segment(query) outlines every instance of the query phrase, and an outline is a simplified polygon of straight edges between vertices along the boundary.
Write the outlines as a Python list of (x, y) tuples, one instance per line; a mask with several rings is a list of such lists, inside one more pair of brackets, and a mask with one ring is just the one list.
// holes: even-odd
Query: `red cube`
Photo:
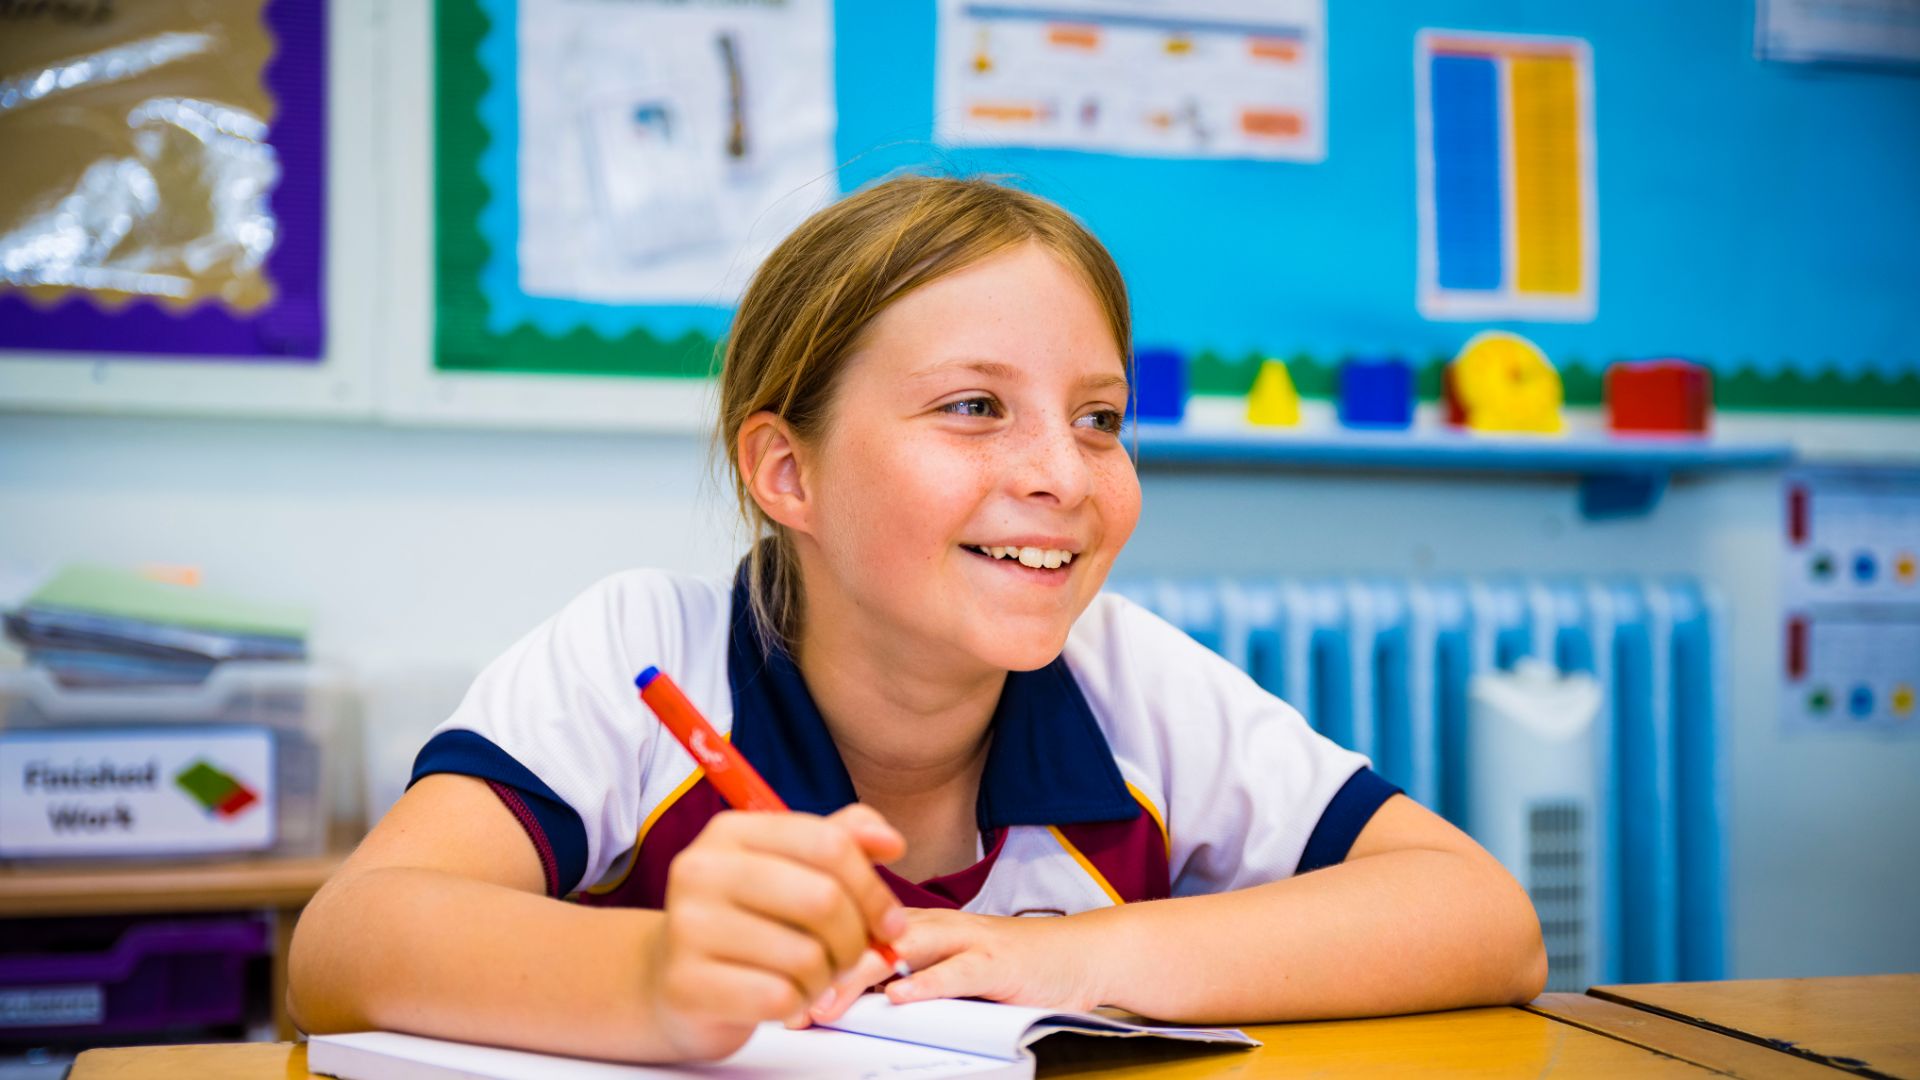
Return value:
[(1710, 426), (1712, 396), (1711, 371), (1702, 365), (1675, 358), (1615, 363), (1606, 370), (1605, 389), (1609, 430), (1620, 432), (1705, 434)]

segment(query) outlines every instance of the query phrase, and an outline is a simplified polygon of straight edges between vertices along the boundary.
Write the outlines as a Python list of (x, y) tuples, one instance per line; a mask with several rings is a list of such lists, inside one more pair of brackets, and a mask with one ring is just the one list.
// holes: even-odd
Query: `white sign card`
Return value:
[(0, 857), (163, 855), (261, 851), (271, 847), (276, 837), (273, 733), (266, 728), (241, 727), (171, 731), (30, 730), (0, 733)]

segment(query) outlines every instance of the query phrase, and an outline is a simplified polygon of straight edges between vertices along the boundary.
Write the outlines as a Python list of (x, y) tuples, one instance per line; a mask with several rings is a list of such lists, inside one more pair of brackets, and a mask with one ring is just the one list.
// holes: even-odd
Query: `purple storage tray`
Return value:
[(38, 988), (97, 986), (101, 989), (103, 1009), (98, 1023), (0, 1027), (0, 1038), (7, 1041), (157, 1031), (183, 1027), (243, 1023), (247, 1013), (247, 964), (270, 953), (268, 925), (259, 917), (139, 922), (130, 925), (105, 951), (17, 953), (0, 955), (0, 993)]

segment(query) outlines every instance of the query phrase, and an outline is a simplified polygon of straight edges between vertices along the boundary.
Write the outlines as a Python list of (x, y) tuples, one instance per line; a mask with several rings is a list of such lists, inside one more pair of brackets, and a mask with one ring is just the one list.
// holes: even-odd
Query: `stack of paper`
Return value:
[(129, 571), (95, 566), (70, 566), (29, 596), (19, 609), (4, 616), (7, 635), (24, 647), (30, 661), (51, 670), (62, 683), (72, 686), (120, 686), (186, 684), (201, 682), (217, 663), (227, 660), (303, 660), (308, 620), (303, 613), (157, 581)]

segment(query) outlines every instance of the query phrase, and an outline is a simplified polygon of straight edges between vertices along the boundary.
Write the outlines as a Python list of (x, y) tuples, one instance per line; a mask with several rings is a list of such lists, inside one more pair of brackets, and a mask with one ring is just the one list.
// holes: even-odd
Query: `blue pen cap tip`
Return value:
[(644, 690), (660, 673), (658, 667), (649, 665), (636, 676), (634, 681), (637, 688)]

